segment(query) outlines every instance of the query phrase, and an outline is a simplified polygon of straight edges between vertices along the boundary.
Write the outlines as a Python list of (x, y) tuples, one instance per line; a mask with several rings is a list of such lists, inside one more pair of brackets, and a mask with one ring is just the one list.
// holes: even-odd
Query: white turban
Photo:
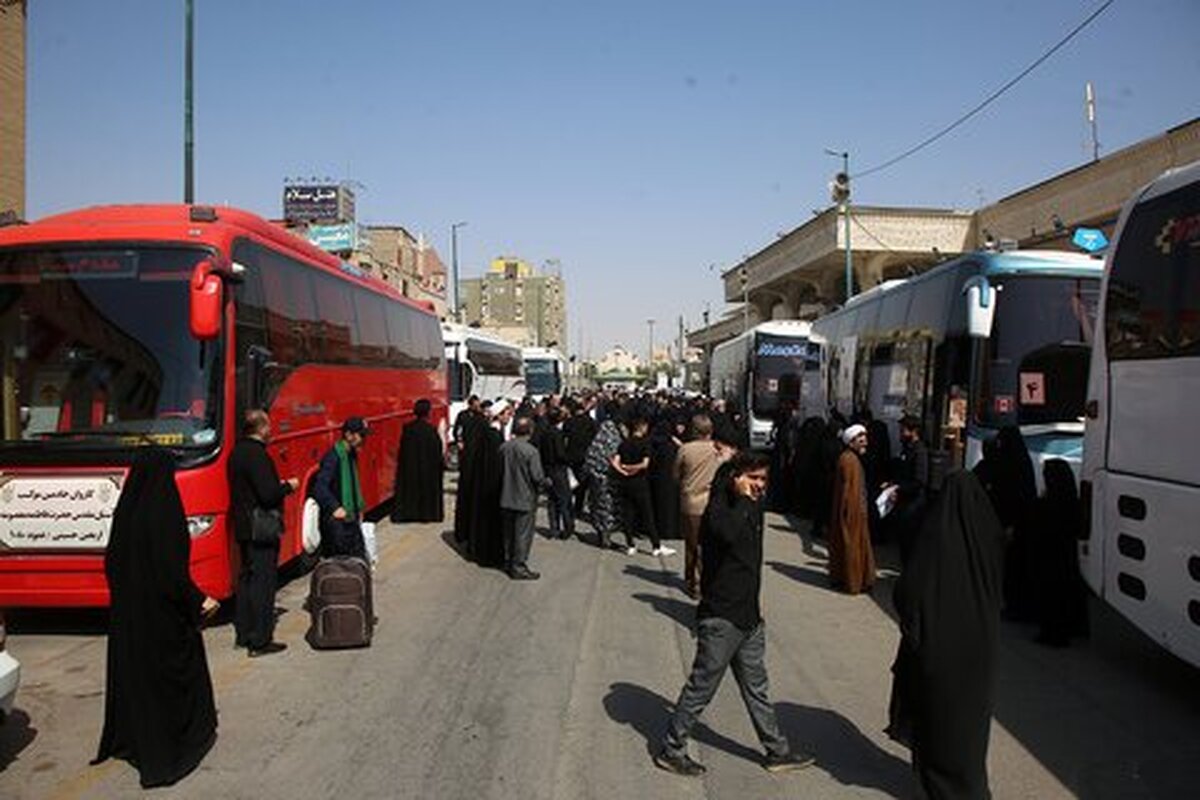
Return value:
[(843, 431), (841, 438), (844, 445), (849, 445), (852, 440), (858, 436), (867, 433), (867, 429), (862, 424), (852, 424)]

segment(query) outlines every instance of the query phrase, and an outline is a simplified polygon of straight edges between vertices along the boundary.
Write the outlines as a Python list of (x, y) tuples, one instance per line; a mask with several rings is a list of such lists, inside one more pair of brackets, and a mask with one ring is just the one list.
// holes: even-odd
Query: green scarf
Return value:
[(358, 478), (356, 464), (351, 460), (348, 443), (343, 439), (337, 442), (334, 449), (339, 461), (341, 498), (341, 504), (350, 519), (356, 519), (363, 509), (365, 504)]

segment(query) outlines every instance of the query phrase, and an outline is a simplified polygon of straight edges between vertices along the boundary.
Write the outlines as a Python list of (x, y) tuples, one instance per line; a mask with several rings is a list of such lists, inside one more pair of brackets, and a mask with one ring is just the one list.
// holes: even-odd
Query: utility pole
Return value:
[(681, 313), (678, 318), (678, 336), (676, 357), (678, 364), (675, 371), (676, 376), (682, 386), (684, 382), (683, 378), (686, 366), (684, 355), (685, 339), (685, 329), (684, 318)]
[(842, 159), (842, 171), (835, 175), (834, 179), (830, 186), (831, 196), (834, 202), (839, 204), (844, 220), (845, 250), (845, 271), (846, 303), (853, 296), (852, 252), (851, 239), (850, 175), (848, 163), (849, 156), (848, 151), (838, 151), (827, 148), (824, 153)]
[(1085, 88), (1086, 114), (1090, 130), (1090, 141), (1093, 161), (1099, 160), (1098, 125), (1097, 126), (1095, 96), (1092, 82), (1088, 81)]
[(648, 339), (649, 346), (648, 353), (648, 369), (652, 382), (654, 377), (654, 371), (653, 367), (654, 329), (655, 319), (651, 318), (647, 320), (649, 334)]
[(193, 0), (185, 0), (185, 98), (184, 121), (184, 203), (191, 205), (194, 201), (194, 178), (193, 96)]
[(460, 221), (451, 225), (452, 241), (452, 268), (453, 302), (452, 312), (451, 316), (454, 322), (461, 323), (461, 309), (458, 264), (457, 232), (458, 228), (466, 226), (468, 222)]
[(739, 271), (739, 278), (741, 283), (743, 296), (743, 332), (749, 329), (749, 315), (748, 292), (748, 272), (744, 261)]

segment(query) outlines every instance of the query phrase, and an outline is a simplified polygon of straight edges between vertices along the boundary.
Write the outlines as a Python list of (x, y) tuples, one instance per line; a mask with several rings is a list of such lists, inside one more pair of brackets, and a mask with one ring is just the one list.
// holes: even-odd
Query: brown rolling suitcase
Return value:
[(370, 646), (374, 623), (370, 566), (365, 561), (350, 556), (320, 559), (312, 573), (307, 606), (311, 621), (306, 638), (312, 647), (319, 649), (332, 649)]

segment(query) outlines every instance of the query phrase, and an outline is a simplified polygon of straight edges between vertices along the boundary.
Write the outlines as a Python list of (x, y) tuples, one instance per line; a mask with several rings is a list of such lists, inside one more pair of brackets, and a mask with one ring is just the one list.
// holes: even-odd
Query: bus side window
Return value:
[(251, 346), (267, 347), (266, 313), (258, 248), (243, 240), (234, 245), (233, 260), (246, 268), (242, 281), (234, 286), (235, 318), (235, 372), (236, 420), (242, 418), (250, 392), (246, 383), (248, 352)]
[(353, 364), (351, 332), (355, 326), (354, 312), (350, 294), (351, 287), (334, 277), (318, 273), (314, 278), (314, 287), (320, 344), (322, 361), (335, 364)]
[(386, 363), (389, 342), (383, 297), (364, 289), (355, 289), (353, 294), (357, 323), (354, 329), (354, 338), (355, 362), (375, 366)]
[(263, 283), (267, 336), (267, 345), (278, 364), (295, 367), (314, 359), (312, 336), (315, 315), (312, 302), (309, 268), (293, 262), (281, 255), (258, 247)]
[(1200, 356), (1200, 250), (1197, 246), (1199, 226), (1197, 211), (1200, 207), (1200, 183), (1191, 183), (1165, 195), (1140, 203), (1130, 212), (1113, 258), (1105, 305), (1105, 336), (1108, 357), (1114, 360)]

